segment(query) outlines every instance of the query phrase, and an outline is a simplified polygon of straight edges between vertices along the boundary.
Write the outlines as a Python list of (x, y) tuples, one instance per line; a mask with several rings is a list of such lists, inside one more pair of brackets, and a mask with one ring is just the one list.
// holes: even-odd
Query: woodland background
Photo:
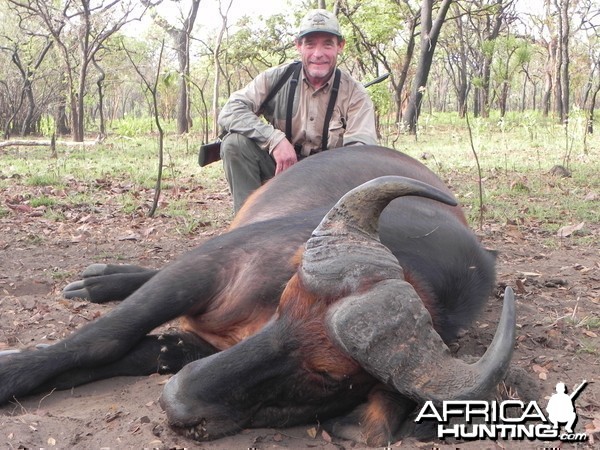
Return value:
[[(514, 286), (518, 304), (517, 340), (512, 365), (532, 379), (533, 390), (511, 387), (510, 395), (525, 399), (529, 396), (545, 404), (558, 381), (567, 383), (570, 389), (587, 379), (589, 386), (577, 400), (578, 430), (588, 434), (586, 443), (561, 444), (561, 448), (596, 449), (600, 440), (600, 213), (600, 140), (594, 115), (600, 84), (600, 0), (526, 0), (444, 1), (372, 0), (270, 2), (269, 18), (242, 12), (258, 3), (250, 0), (0, 0), (0, 205), (0, 350), (55, 343), (115, 306), (64, 300), (61, 290), (90, 263), (127, 263), (159, 268), (226, 229), (232, 220), (231, 200), (221, 164), (196, 165), (198, 145), (216, 137), (215, 117), (229, 95), (265, 68), (297, 58), (293, 43), (295, 28), (308, 8), (321, 6), (338, 13), (347, 42), (340, 64), (365, 83), (389, 72), (389, 78), (368, 88), (376, 106), (381, 143), (412, 155), (437, 173), (455, 194), (475, 232), (487, 248), (497, 250), (497, 287), (481, 316), (451, 349), (459, 358), (483, 354), (495, 331), (505, 286)], [(184, 448), (193, 444), (169, 429), (157, 400), (167, 376), (105, 380), (72, 390), (34, 396), (0, 407), (0, 448)], [(235, 436), (203, 444), (203, 448), (314, 448), (326, 450), (361, 447), (334, 439), (314, 424), (294, 428), (246, 430)], [(454, 444), (416, 442), (410, 438), (390, 446), (456, 448)], [(549, 443), (495, 442), (495, 447), (536, 448)], [(480, 450), (482, 441), (461, 442), (461, 448)]]
[(245, 3), (241, 0), (21, 0), (0, 0), (0, 130), (5, 140), (16, 137), (62, 135), (80, 143), (87, 138), (102, 139), (110, 133), (132, 135), (154, 131), (162, 126), (178, 134), (195, 133), (203, 143), (217, 136), (216, 115), (232, 91), (241, 88), (260, 71), (295, 58), (294, 33), (299, 20), (308, 8), (324, 7), (338, 14), (347, 43), (340, 65), (365, 83), (389, 72), (387, 81), (368, 87), (376, 105), (382, 143), (393, 146), (394, 136), (403, 133), (416, 134), (422, 112), (457, 112), (459, 116), (504, 118), (507, 114), (519, 114), (523, 123), (534, 123), (542, 117), (567, 126), (571, 116), (586, 122), (587, 133), (592, 133), (600, 80), (600, 0), (510, 0), (442, 1), (382, 0), (290, 1), (273, 9), (280, 12), (268, 17), (234, 15)]

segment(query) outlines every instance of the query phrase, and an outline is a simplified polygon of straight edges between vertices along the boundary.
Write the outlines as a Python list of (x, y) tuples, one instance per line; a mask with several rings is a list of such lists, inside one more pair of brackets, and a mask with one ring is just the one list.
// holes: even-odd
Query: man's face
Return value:
[(334, 35), (327, 33), (314, 32), (307, 35), (296, 42), (296, 46), (301, 58), (304, 69), (310, 83), (318, 88), (321, 85), (330, 77), (336, 66), (338, 54), (343, 50), (345, 42)]

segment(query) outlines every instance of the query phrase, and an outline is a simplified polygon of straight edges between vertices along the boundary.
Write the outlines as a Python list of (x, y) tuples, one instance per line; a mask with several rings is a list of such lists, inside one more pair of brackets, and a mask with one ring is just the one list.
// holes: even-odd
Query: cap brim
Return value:
[(313, 28), (305, 30), (304, 30), (296, 36), (299, 38), (301, 38), (309, 34), (313, 33), (317, 33), (317, 32), (330, 34), (334, 35), (340, 38), (344, 38), (343, 37), (339, 32), (333, 30), (329, 30), (320, 28)]

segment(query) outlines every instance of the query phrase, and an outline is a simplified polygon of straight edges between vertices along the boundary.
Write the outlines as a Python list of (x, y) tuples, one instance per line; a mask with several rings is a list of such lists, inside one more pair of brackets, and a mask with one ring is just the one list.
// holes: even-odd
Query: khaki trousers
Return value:
[(220, 151), (226, 178), (228, 182), (233, 199), (234, 207), (234, 212), (237, 213), (249, 195), (267, 181), (274, 176), (276, 167), (275, 161), (267, 151), (262, 149), (253, 141), (240, 134), (234, 133), (230, 133), (223, 138)]

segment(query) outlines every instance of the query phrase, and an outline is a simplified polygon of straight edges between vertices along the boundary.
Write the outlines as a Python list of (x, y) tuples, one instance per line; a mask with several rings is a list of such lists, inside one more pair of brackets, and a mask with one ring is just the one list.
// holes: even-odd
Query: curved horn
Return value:
[(338, 202), (324, 217), (306, 244), (299, 272), (305, 286), (324, 296), (334, 297), (355, 291), (363, 279), (373, 277), (380, 279), (403, 277), (403, 272), (395, 256), (379, 242), (378, 227), (379, 217), (384, 208), (395, 198), (409, 195), (429, 198), (453, 206), (457, 204), (452, 196), (420, 181), (400, 176), (383, 176), (365, 183), (348, 192)]
[(456, 201), (448, 195), (424, 183), (401, 177), (382, 177), (364, 184), (346, 194), (325, 217), (307, 243), (299, 273), (306, 287), (322, 295), (341, 299), (330, 308), (326, 322), (330, 337), (364, 368), (380, 380), (393, 386), (401, 393), (418, 401), (431, 400), (469, 399), (485, 397), (504, 376), (508, 368), (514, 344), (516, 320), (513, 291), (507, 288), (502, 316), (495, 337), (487, 352), (478, 362), (470, 365), (453, 357), (438, 333), (434, 330), (430, 314), (411, 285), (404, 280), (403, 270), (392, 253), (380, 243), (377, 232), (379, 216), (388, 203), (398, 196), (417, 195), (454, 205)]
[(468, 364), (461, 360), (452, 357), (450, 351), (433, 327), (429, 313), (410, 284), (401, 280), (386, 280), (379, 283), (363, 295), (346, 297), (331, 308), (327, 320), (330, 336), (366, 370), (383, 382), (395, 387), (397, 391), (418, 402), (432, 400), (438, 404), (445, 400), (485, 399), (507, 373), (514, 345), (516, 317), (512, 288), (506, 288), (502, 314), (494, 339), (483, 357), (474, 364)]
[(417, 196), (429, 198), (455, 207), (458, 202), (449, 194), (445, 193), (430, 185), (414, 179), (398, 176), (384, 176), (372, 180), (357, 187), (345, 194), (324, 218), (315, 230), (313, 236), (336, 229), (336, 224), (343, 222), (347, 228), (352, 228), (368, 234), (374, 239), (380, 239), (377, 234), (379, 218), (384, 208), (395, 198), (405, 196)]

